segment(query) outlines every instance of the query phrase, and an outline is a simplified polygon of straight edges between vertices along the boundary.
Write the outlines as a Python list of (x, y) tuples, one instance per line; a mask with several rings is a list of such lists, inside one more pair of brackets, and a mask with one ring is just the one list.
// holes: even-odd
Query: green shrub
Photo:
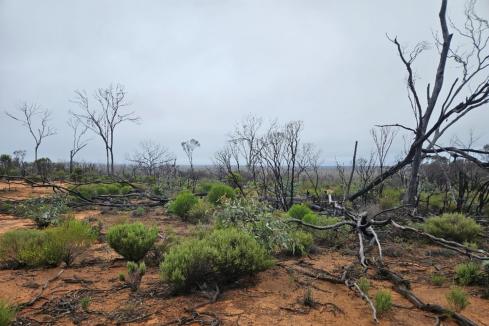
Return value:
[(136, 217), (141, 217), (145, 215), (146, 213), (146, 208), (141, 206), (139, 207), (138, 207), (134, 210), (131, 212), (131, 216)]
[(250, 275), (271, 266), (271, 260), (265, 250), (252, 236), (245, 232), (232, 228), (214, 231), (201, 239), (189, 239), (171, 248), (160, 267), (161, 277), (174, 285), (176, 289), (181, 290), (189, 289), (205, 282), (229, 282), (245, 275)]
[(65, 262), (67, 266), (71, 265), (76, 257), (86, 250), (97, 238), (97, 233), (88, 223), (74, 219), (70, 219), (62, 223), (60, 226), (46, 229), (46, 233), (47, 239), (44, 246), (45, 256), (48, 263), (55, 265), (59, 264), (61, 261)]
[(310, 233), (300, 230), (293, 230), (288, 233), (290, 239), (287, 248), (286, 253), (290, 255), (297, 256), (302, 256), (308, 253), (311, 249), (313, 245), (313, 237)]
[(363, 276), (357, 282), (357, 284), (361, 290), (361, 291), (367, 295), (370, 289), (370, 283), (368, 279), (369, 278), (367, 278)]
[(461, 311), (462, 310), (467, 307), (470, 303), (468, 299), (467, 295), (465, 291), (459, 287), (454, 286), (450, 290), (446, 295), (447, 302), (448, 302), (451, 309), (457, 312)]
[(155, 228), (150, 228), (141, 223), (134, 223), (130, 224), (122, 224), (116, 225), (110, 228), (107, 233), (107, 239), (109, 244), (112, 248), (126, 259), (130, 261), (137, 261), (141, 260), (154, 244), (158, 234), (158, 230)]
[(209, 201), (210, 202), (215, 205), (222, 203), (222, 199), (225, 198), (230, 199), (234, 199), (235, 197), (235, 193), (232, 187), (229, 186), (224, 184), (217, 183), (213, 185), (212, 185), (207, 196), (207, 197)]
[(303, 219), (303, 217), (310, 213), (312, 214), (313, 213), (311, 209), (305, 204), (293, 204), (289, 209), (287, 213), (291, 218), (299, 219)]
[(375, 302), (374, 304), (378, 314), (381, 315), (386, 312), (390, 310), (392, 307), (392, 297), (390, 291), (386, 290), (378, 290), (375, 296)]
[(188, 191), (181, 191), (176, 197), (170, 204), (169, 207), (169, 211), (172, 213), (177, 215), (181, 217), (186, 217), (188, 213), (193, 206), (197, 204), (198, 200), (198, 198), (190, 192)]
[(431, 277), (431, 283), (436, 286), (441, 286), (445, 283), (446, 279), (446, 277), (444, 275), (440, 274), (432, 274)]
[(9, 326), (15, 317), (16, 312), (14, 308), (4, 300), (0, 299), (0, 326)]
[(91, 302), (91, 297), (87, 296), (86, 297), (82, 297), (80, 300), (80, 305), (83, 311), (88, 312), (89, 307)]
[(210, 219), (213, 213), (214, 209), (213, 205), (208, 202), (208, 201), (201, 199), (187, 212), (188, 217), (188, 221), (193, 223), (204, 222), (208, 222)]
[(379, 200), (379, 204), (381, 209), (387, 209), (392, 208), (399, 205), (402, 197), (402, 193), (399, 189), (391, 188), (384, 188), (383, 191), (381, 198)]
[(4, 233), (0, 238), (0, 262), (17, 267), (33, 267), (47, 264), (45, 254), (43, 248), (47, 238), (45, 232), (40, 230), (18, 229), (20, 230), (15, 230)]
[(438, 237), (441, 237), (450, 240), (456, 241), (461, 243), (472, 240), (481, 232), (481, 226), (474, 220), (459, 213), (447, 213), (440, 216), (430, 218), (424, 223), (423, 228), (426, 232)]
[(469, 263), (464, 263), (460, 264), (455, 267), (455, 279), (458, 285), (469, 285), (473, 284), (477, 282), (480, 270), (480, 269), (479, 265), (473, 262), (467, 262)]
[(38, 227), (43, 228), (53, 224), (57, 224), (59, 221), (60, 215), (68, 212), (67, 200), (66, 196), (56, 195), (56, 196), (28, 199), (14, 205), (4, 204), (1, 210), (5, 213), (21, 217), (32, 218)]
[(133, 292), (138, 290), (139, 287), (143, 276), (145, 275), (146, 271), (146, 266), (144, 262), (138, 263), (140, 264), (133, 262), (129, 261), (127, 264), (128, 274), (127, 282), (130, 288)]

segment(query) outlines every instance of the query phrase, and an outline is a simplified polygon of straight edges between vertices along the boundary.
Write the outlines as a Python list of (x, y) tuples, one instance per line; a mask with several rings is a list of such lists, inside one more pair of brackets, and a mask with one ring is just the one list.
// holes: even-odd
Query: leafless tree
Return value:
[(129, 104), (126, 100), (127, 93), (123, 85), (117, 84), (116, 86), (110, 85), (106, 88), (100, 88), (96, 90), (93, 97), (98, 106), (95, 109), (90, 103), (89, 98), (86, 92), (77, 90), (75, 92), (76, 96), (73, 102), (78, 104), (80, 111), (72, 114), (89, 129), (100, 137), (105, 145), (106, 157), (106, 170), (108, 175), (114, 174), (114, 143), (115, 131), (118, 126), (124, 122), (136, 122), (140, 119), (133, 111), (125, 112)]
[(36, 104), (32, 104), (24, 103), (18, 110), (21, 114), (17, 116), (11, 113), (6, 112), (7, 116), (19, 122), (26, 127), (33, 138), (35, 142), (34, 153), (34, 161), (37, 161), (38, 157), (38, 150), (43, 140), (48, 137), (56, 134), (56, 130), (49, 126), (50, 116), (51, 114), (49, 110), (43, 110)]
[(260, 158), (263, 162), (262, 173), (265, 173), (273, 182), (273, 191), (276, 201), (280, 208), (286, 210), (292, 205), (295, 191), (295, 184), (297, 179), (300, 143), (300, 137), (303, 127), (302, 121), (293, 121), (288, 123), (284, 126), (280, 126), (274, 121), (266, 134), (260, 140)]
[[(378, 162), (379, 172), (381, 174), (383, 174), (388, 155), (393, 142), (397, 134), (397, 130), (396, 130), (391, 127), (380, 127), (379, 130), (372, 128), (370, 132), (375, 145)], [(382, 195), (383, 189), (382, 183), (379, 187), (379, 195)]]
[(87, 131), (88, 131), (88, 127), (80, 122), (80, 120), (72, 116), (67, 123), (72, 130), (73, 139), (72, 140), (72, 147), (70, 151), (70, 155), (69, 170), (71, 175), (73, 172), (74, 158), (77, 154), (80, 151), (88, 145), (87, 141), (84, 137)]
[(238, 146), (239, 152), (244, 158), (248, 171), (251, 175), (254, 182), (256, 183), (257, 179), (257, 168), (260, 152), (259, 132), (263, 123), (262, 119), (251, 115), (249, 115), (236, 125), (234, 132), (231, 135), (230, 140), (234, 142)]
[(173, 163), (175, 159), (174, 155), (171, 153), (164, 147), (150, 140), (140, 142), (140, 150), (136, 150), (133, 154), (129, 159), (129, 161), (133, 162), (140, 168), (144, 170), (148, 176), (153, 177), (161, 166)]
[(183, 141), (181, 144), (182, 148), (186, 155), (188, 159), (190, 167), (190, 177), (189, 181), (192, 180), (193, 189), (195, 186), (195, 174), (193, 162), (193, 153), (195, 149), (200, 147), (201, 145), (199, 141), (193, 138), (191, 138), (191, 139), (187, 141)]
[(237, 150), (236, 143), (229, 141), (223, 149), (219, 150), (215, 155), (215, 162), (217, 167), (232, 185), (239, 190), (242, 196), (245, 196), (240, 168), (239, 156)]
[[(466, 22), (462, 28), (457, 28), (453, 23), (451, 27), (457, 32), (457, 36), (468, 43), (464, 48), (452, 46), (453, 35), (449, 30), (446, 16), (447, 0), (442, 0), (439, 16), (441, 31), (441, 38), (435, 37), (435, 43), (439, 50), (439, 55), (434, 82), (426, 85), (426, 99), (424, 103), (415, 82), (413, 65), (418, 56), (429, 47), (425, 42), (419, 43), (411, 52), (407, 53), (396, 38), (390, 39), (395, 46), (398, 54), (407, 72), (407, 83), (408, 95), (414, 115), (415, 123), (414, 127), (397, 124), (390, 124), (412, 132), (413, 140), (405, 157), (399, 162), (382, 173), (364, 188), (349, 196), (350, 201), (358, 198), (406, 166), (411, 164), (411, 175), (406, 193), (405, 202), (409, 204), (415, 204), (418, 190), (418, 180), (420, 168), (425, 155), (425, 149), (430, 150), (434, 148), (442, 135), (452, 126), (468, 113), (488, 103), (489, 99), (489, 76), (486, 72), (489, 65), (489, 51), (487, 46), (489, 42), (489, 25), (488, 21), (478, 16), (474, 10), (475, 1), (470, 1), (465, 12)], [(461, 73), (459, 77), (450, 82), (445, 92), (445, 98), (441, 97), (445, 82), (445, 71), (449, 60), (453, 61), (460, 69)]]
[[(356, 172), (359, 178), (360, 182), (360, 187), (362, 188), (366, 186), (372, 180), (376, 173), (376, 156), (374, 152), (371, 152), (368, 159), (362, 158), (358, 158)], [(367, 202), (367, 193), (363, 195), (365, 205)]]
[(314, 192), (314, 196), (318, 199), (320, 198), (320, 194), (319, 190), (320, 186), (320, 171), (322, 163), (321, 158), (320, 151), (315, 148), (313, 144), (307, 143), (302, 146), (299, 164), (300, 171), (305, 174), (308, 181), (311, 185)]

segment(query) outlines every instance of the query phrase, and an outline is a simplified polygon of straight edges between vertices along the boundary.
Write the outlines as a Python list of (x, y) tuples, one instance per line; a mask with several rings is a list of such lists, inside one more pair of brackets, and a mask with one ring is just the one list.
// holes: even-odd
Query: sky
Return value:
[[(125, 85), (131, 109), (142, 119), (137, 124), (127, 123), (120, 126), (115, 135), (115, 160), (123, 164), (141, 141), (150, 140), (161, 144), (174, 153), (182, 165), (186, 159), (179, 143), (190, 138), (198, 139), (202, 146), (194, 152), (194, 163), (209, 164), (215, 152), (224, 145), (226, 137), (239, 120), (250, 114), (262, 117), (266, 121), (277, 119), (284, 123), (291, 120), (302, 120), (304, 124), (303, 141), (314, 143), (321, 151), (324, 164), (350, 160), (354, 142), (358, 139), (360, 155), (366, 156), (374, 146), (368, 132), (374, 125), (384, 123), (403, 123), (413, 127), (413, 117), (406, 94), (406, 73), (393, 45), (385, 35), (396, 36), (408, 49), (420, 41), (433, 42), (433, 33), (439, 31), (437, 17), (441, 1), (411, 0), (347, 0), (153, 0), (139, 1), (117, 0), (0, 0), (0, 153), (10, 153), (19, 149), (27, 149), (27, 159), (33, 159), (33, 141), (25, 129), (5, 115), (5, 111), (14, 112), (24, 102), (35, 103), (52, 112), (51, 124), (58, 133), (46, 139), (39, 149), (39, 156), (58, 161), (68, 161), (72, 135), (66, 123), (70, 112), (78, 109), (72, 101), (75, 90), (85, 90), (89, 94), (114, 82)], [(456, 135), (464, 140), (473, 129), (480, 146), (489, 142), (489, 107), (485, 106), (470, 114), (446, 135), (444, 143)], [(437, 59), (436, 47), (424, 52), (414, 66), (417, 82), (423, 94), (427, 81), (433, 80)], [(90, 135), (89, 145), (79, 153), (78, 160), (104, 162), (104, 146), (96, 135)], [(450, 0), (447, 11), (456, 24), (462, 22), (465, 0)], [(489, 0), (478, 0), (478, 13), (489, 19)], [(403, 148), (403, 138), (398, 136), (393, 146), (392, 161)], [(458, 71), (450, 66), (447, 73), (452, 80)], [(456, 34), (453, 43), (461, 42)]]

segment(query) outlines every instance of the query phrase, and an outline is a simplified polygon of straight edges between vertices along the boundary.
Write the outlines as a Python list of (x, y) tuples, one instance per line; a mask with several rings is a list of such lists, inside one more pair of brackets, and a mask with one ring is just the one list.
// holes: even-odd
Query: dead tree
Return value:
[(86, 92), (77, 90), (75, 91), (76, 97), (71, 101), (79, 105), (80, 111), (72, 113), (81, 123), (101, 138), (104, 144), (106, 153), (106, 170), (108, 175), (114, 175), (114, 143), (115, 131), (118, 126), (124, 122), (136, 122), (140, 119), (133, 111), (127, 112), (125, 111), (129, 104), (126, 100), (127, 93), (123, 85), (117, 84), (116, 86), (110, 85), (106, 88), (100, 88), (96, 90), (93, 98), (98, 104), (97, 109), (90, 105), (88, 96)]
[(48, 137), (56, 134), (56, 130), (49, 126), (49, 123), (51, 114), (49, 110), (43, 110), (36, 104), (32, 104), (24, 103), (18, 110), (20, 113), (19, 117), (6, 111), (6, 115), (15, 120), (19, 122), (25, 127), (26, 127), (33, 138), (35, 142), (34, 151), (34, 161), (37, 161), (38, 157), (38, 150), (43, 140)]
[[(379, 172), (381, 174), (383, 174), (389, 152), (393, 142), (397, 134), (397, 130), (396, 130), (391, 127), (380, 127), (378, 132), (377, 129), (371, 129), (370, 132), (375, 145), (378, 162)], [(382, 196), (383, 191), (383, 187), (382, 183), (379, 187), (379, 195)]]
[(70, 176), (73, 172), (74, 158), (77, 154), (80, 151), (88, 145), (87, 140), (83, 139), (85, 135), (88, 130), (88, 127), (80, 122), (80, 120), (75, 117), (71, 117), (67, 122), (68, 126), (72, 129), (73, 140), (72, 141), (72, 147), (70, 151), (70, 157), (69, 166)]
[(187, 141), (183, 141), (181, 144), (182, 148), (186, 155), (189, 162), (190, 169), (190, 173), (189, 184), (191, 180), (192, 182), (192, 187), (194, 190), (195, 186), (195, 174), (193, 162), (193, 153), (195, 149), (201, 146), (199, 141), (193, 138)]
[[(477, 15), (474, 10), (474, 2), (470, 1), (465, 13), (466, 23), (462, 28), (458, 28), (452, 24), (452, 28), (457, 32), (458, 37), (470, 43), (469, 50), (463, 53), (452, 45), (453, 34), (449, 32), (446, 15), (447, 5), (448, 0), (442, 0), (439, 16), (441, 31), (441, 39), (436, 38), (435, 43), (439, 50), (439, 55), (435, 78), (433, 84), (428, 83), (426, 87), (426, 98), (423, 105), (423, 99), (415, 83), (413, 65), (417, 57), (428, 48), (426, 43), (418, 43), (410, 53), (406, 53), (403, 49), (397, 38), (390, 39), (395, 46), (398, 54), (407, 72), (407, 83), (408, 95), (415, 120), (415, 126), (411, 127), (399, 124), (383, 125), (400, 127), (411, 132), (413, 136), (413, 140), (405, 157), (395, 165), (386, 170), (365, 187), (347, 198), (353, 200), (363, 195), (406, 166), (411, 164), (411, 174), (404, 202), (415, 205), (417, 196), (419, 171), (424, 157), (423, 149), (432, 149), (447, 130), (468, 113), (488, 103), (489, 99), (489, 75), (485, 73), (489, 65), (489, 51), (487, 46), (489, 42), (489, 23)], [(443, 99), (441, 95), (445, 84), (445, 72), (449, 59), (461, 68), (461, 76), (450, 82)]]
[(136, 150), (132, 156), (128, 160), (136, 164), (140, 168), (150, 177), (154, 177), (161, 166), (173, 163), (175, 159), (174, 155), (171, 153), (164, 147), (159, 144), (153, 142), (149, 140), (140, 142), (140, 150)]
[(301, 152), (300, 159), (298, 163), (300, 172), (305, 174), (307, 179), (311, 185), (316, 199), (320, 199), (320, 193), (319, 189), (320, 187), (320, 172), (322, 163), (321, 159), (321, 155), (320, 151), (314, 148), (313, 144), (307, 143), (303, 144)]
[[(363, 188), (372, 180), (376, 173), (376, 155), (372, 152), (369, 157), (369, 159), (362, 158), (358, 159), (356, 173), (358, 175), (360, 183), (360, 187)], [(364, 204), (368, 203), (367, 202), (367, 194), (363, 194)]]
[(240, 153), (244, 158), (248, 171), (251, 175), (253, 181), (256, 185), (257, 177), (257, 171), (259, 163), (259, 155), (260, 149), (259, 134), (262, 124), (262, 119), (251, 115), (250, 115), (245, 118), (236, 126), (234, 131), (230, 137), (230, 141), (235, 142), (239, 149)]
[(245, 195), (240, 168), (239, 156), (237, 147), (235, 146), (236, 144), (231, 141), (222, 149), (217, 152), (214, 157), (215, 161), (217, 167), (231, 184), (233, 187), (237, 188), (242, 196), (245, 197)]

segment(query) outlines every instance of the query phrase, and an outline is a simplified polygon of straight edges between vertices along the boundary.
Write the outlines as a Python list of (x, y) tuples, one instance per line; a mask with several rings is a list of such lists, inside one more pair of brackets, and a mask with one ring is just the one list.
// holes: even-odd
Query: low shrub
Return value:
[(77, 256), (89, 247), (97, 237), (96, 232), (91, 228), (89, 224), (81, 221), (73, 220), (68, 220), (56, 227), (52, 227), (42, 230), (35, 230), (21, 229), (8, 232), (1, 236), (0, 241), (0, 261), (16, 267), (29, 267), (57, 265), (64, 261), (68, 267)]
[(363, 276), (357, 282), (357, 284), (361, 291), (367, 295), (370, 289), (370, 284), (369, 279)]
[(132, 191), (132, 186), (126, 185), (119, 183), (106, 183), (108, 184), (100, 183), (95, 183), (93, 184), (89, 184), (77, 186), (73, 187), (72, 190), (76, 191), (86, 198), (90, 199), (97, 196), (106, 195), (111, 195), (126, 194)]
[(315, 299), (314, 298), (313, 293), (310, 287), (309, 287), (305, 290), (304, 295), (302, 302), (304, 306), (310, 307), (314, 307), (317, 303)]
[(436, 286), (442, 286), (446, 281), (446, 277), (444, 275), (440, 274), (432, 274), (431, 277), (431, 283)]
[(131, 212), (131, 216), (136, 217), (141, 217), (145, 215), (146, 213), (147, 212), (145, 207), (139, 206), (141, 207), (138, 207), (134, 210)]
[(88, 223), (74, 219), (70, 219), (62, 223), (60, 226), (46, 229), (46, 235), (47, 239), (44, 248), (44, 252), (47, 261), (51, 264), (56, 265), (63, 261), (68, 267), (73, 263), (74, 259), (87, 249), (97, 238), (97, 233)]
[(288, 233), (290, 239), (288, 244), (286, 253), (290, 255), (297, 256), (302, 256), (308, 254), (311, 249), (313, 245), (313, 237), (310, 233), (300, 230), (293, 230)]
[(380, 316), (381, 315), (388, 311), (392, 308), (392, 297), (390, 291), (386, 290), (378, 290), (375, 296), (375, 300), (374, 304), (377, 312)]
[(189, 191), (181, 191), (176, 197), (169, 205), (169, 212), (177, 215), (181, 217), (186, 217), (191, 208), (198, 203), (198, 198)]
[(43, 249), (47, 238), (45, 232), (39, 230), (19, 229), (4, 233), (0, 238), (0, 261), (13, 267), (33, 267), (43, 265), (47, 265), (45, 254)]
[(129, 261), (127, 264), (128, 276), (126, 280), (130, 288), (133, 292), (137, 291), (140, 285), (143, 276), (145, 275), (146, 271), (146, 266), (144, 262), (138, 263), (140, 264), (133, 262)]
[(289, 209), (287, 213), (291, 218), (300, 219), (302, 220), (304, 216), (305, 216), (310, 213), (312, 213), (312, 210), (305, 204), (293, 204)]
[(196, 204), (191, 207), (187, 214), (189, 222), (194, 223), (202, 222), (203, 223), (207, 222), (210, 220), (213, 213), (214, 209), (213, 205), (207, 201), (202, 199), (200, 199)]
[(206, 282), (229, 282), (245, 275), (250, 275), (267, 268), (273, 263), (265, 250), (250, 234), (233, 228), (214, 230), (202, 239), (189, 239), (171, 248), (160, 267), (161, 277), (174, 285), (177, 290), (186, 290)]
[(459, 213), (447, 213), (440, 216), (430, 218), (423, 224), (423, 228), (426, 232), (438, 237), (440, 237), (462, 243), (465, 241), (472, 241), (481, 231), (481, 226), (473, 219)]
[(446, 295), (446, 298), (448, 303), (452, 310), (458, 312), (462, 310), (467, 307), (470, 303), (468, 299), (468, 297), (466, 293), (462, 288), (454, 286), (450, 290)]
[(0, 299), (0, 326), (9, 326), (15, 317), (16, 312), (13, 306), (12, 306), (4, 300)]
[(79, 302), (81, 307), (84, 312), (88, 312), (89, 307), (91, 303), (91, 297), (87, 296), (80, 298), (80, 302)]
[(156, 240), (159, 231), (153, 227), (147, 227), (141, 223), (133, 223), (131, 224), (122, 224), (116, 225), (110, 228), (107, 233), (107, 239), (110, 246), (127, 260), (132, 261), (140, 261), (151, 248)]
[(207, 198), (209, 202), (215, 205), (222, 203), (222, 199), (225, 198), (230, 199), (234, 199), (235, 197), (235, 193), (232, 187), (229, 186), (224, 184), (218, 183), (214, 184), (213, 184), (208, 193)]
[(382, 210), (392, 208), (399, 205), (401, 200), (402, 194), (400, 190), (399, 189), (391, 188), (384, 188), (382, 194), (382, 195), (379, 200), (379, 205)]
[(460, 264), (455, 267), (455, 279), (457, 283), (457, 284), (465, 286), (466, 285), (470, 285), (476, 283), (478, 280), (480, 269), (479, 265), (473, 262), (467, 262), (469, 263), (464, 263)]

